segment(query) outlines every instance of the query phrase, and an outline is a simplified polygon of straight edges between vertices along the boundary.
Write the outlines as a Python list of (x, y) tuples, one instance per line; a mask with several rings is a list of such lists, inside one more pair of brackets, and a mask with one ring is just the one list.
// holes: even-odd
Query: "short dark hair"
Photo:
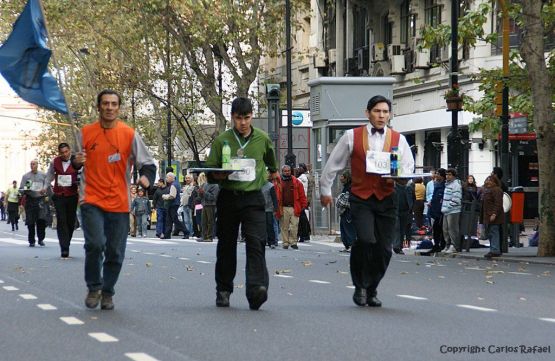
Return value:
[(493, 174), (496, 175), (499, 180), (501, 180), (503, 177), (503, 171), (501, 167), (494, 167), (492, 171)]
[(254, 113), (253, 112), (253, 107), (252, 103), (249, 98), (242, 97), (238, 97), (233, 100), (231, 107), (231, 115), (236, 114), (242, 116), (246, 115)]
[(449, 173), (456, 177), (457, 176), (457, 172), (455, 168), (448, 168), (446, 172), (447, 173)]
[(97, 96), (97, 107), (99, 107), (101, 103), (102, 97), (105, 95), (116, 95), (118, 98), (118, 105), (121, 105), (121, 96), (116, 91), (109, 89), (103, 89)]
[(370, 111), (379, 103), (383, 103), (384, 102), (388, 104), (389, 111), (391, 112), (392, 108), (392, 105), (390, 100), (385, 97), (381, 95), (376, 95), (369, 100), (367, 104), (367, 110)]
[(61, 149), (65, 148), (67, 148), (65, 147), (70, 148), (69, 144), (64, 142), (60, 143), (58, 146), (58, 150), (61, 151)]
[(436, 174), (442, 176), (440, 177), (446, 178), (446, 170), (444, 168), (440, 168), (436, 170)]

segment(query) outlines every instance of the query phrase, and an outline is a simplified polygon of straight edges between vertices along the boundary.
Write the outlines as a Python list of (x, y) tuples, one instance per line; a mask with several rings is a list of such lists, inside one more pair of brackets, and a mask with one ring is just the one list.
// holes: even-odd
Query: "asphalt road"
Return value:
[(380, 287), (378, 297), (385, 303), (383, 308), (359, 308), (351, 300), (353, 290), (349, 274), (348, 254), (339, 253), (340, 245), (328, 242), (301, 243), (299, 250), (266, 250), (270, 277), (269, 301), (258, 311), (250, 311), (244, 293), (244, 246), (239, 244), (238, 271), (230, 309), (215, 308), (214, 264), (216, 244), (177, 239), (160, 241), (154, 238), (129, 239), (126, 258), (114, 299), (114, 311), (87, 310), (83, 302), (86, 292), (83, 276), (84, 255), (82, 233), (77, 231), (71, 249), (72, 259), (61, 261), (54, 231), (49, 229), (45, 247), (27, 248), (25, 229), (12, 233), (3, 221), (0, 225), (0, 360), (136, 360), (140, 361), (195, 360), (276, 360), (553, 360), (555, 356), (555, 271), (554, 266), (394, 255), (389, 270)]

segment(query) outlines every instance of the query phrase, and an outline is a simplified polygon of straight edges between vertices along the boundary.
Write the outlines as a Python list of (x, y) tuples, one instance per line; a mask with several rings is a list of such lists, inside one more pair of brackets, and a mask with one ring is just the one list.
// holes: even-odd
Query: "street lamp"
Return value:
[(288, 141), (287, 153), (285, 157), (285, 164), (290, 166), (292, 169), (296, 167), (296, 157), (292, 149), (293, 138), (292, 117), (292, 93), (291, 84), (292, 80), (291, 67), (291, 25), (290, 21), (291, 15), (291, 11), (290, 0), (286, 0), (286, 61), (287, 83), (287, 119)]
[(279, 129), (280, 119), (280, 110), (279, 106), (280, 96), (280, 84), (266, 84), (266, 97), (268, 104), (268, 133), (274, 145), (276, 156), (278, 163), (280, 162), (279, 143), (278, 139), (277, 129)]

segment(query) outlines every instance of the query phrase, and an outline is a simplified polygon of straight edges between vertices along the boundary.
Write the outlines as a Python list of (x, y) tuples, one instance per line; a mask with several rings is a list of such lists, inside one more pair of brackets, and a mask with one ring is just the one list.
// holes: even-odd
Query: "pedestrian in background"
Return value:
[(189, 200), (191, 195), (195, 188), (193, 180), (193, 175), (188, 173), (185, 177), (185, 184), (182, 192), (180, 205), (182, 210), (183, 216), (183, 223), (185, 227), (189, 234), (189, 235), (193, 235), (192, 213), (189, 204)]
[[(131, 211), (129, 214), (129, 233), (132, 237), (136, 237), (137, 226), (136, 221), (136, 217)], [(130, 200), (131, 204), (137, 196), (137, 187), (135, 184), (131, 184), (129, 187)]]
[(220, 168), (222, 164), (222, 150), (225, 140), (231, 149), (231, 154), (237, 157), (235, 160), (237, 167), (244, 171), (230, 174), (215, 173), (210, 181), (220, 180), (220, 191), (217, 203), (217, 232), (218, 236), (216, 270), (216, 306), (221, 307), (229, 307), (229, 298), (234, 289), (233, 282), (236, 273), (237, 259), (237, 241), (240, 227), (245, 239), (247, 260), (245, 269), (246, 277), (246, 296), (251, 310), (258, 310), (268, 297), (269, 278), (265, 258), (266, 230), (265, 203), (261, 189), (267, 180), (267, 167), (273, 178), (277, 178), (277, 164), (272, 141), (265, 132), (252, 126), (253, 105), (248, 98), (238, 97), (231, 104), (231, 115), (233, 128), (221, 133), (212, 144), (206, 166)]
[(206, 175), (202, 172), (199, 176), (199, 184), (203, 183), (199, 188), (199, 194), (201, 198), (202, 210), (202, 240), (198, 241), (207, 242), (211, 242), (213, 241), (216, 218), (216, 203), (219, 192), (219, 188), (218, 184), (206, 182)]
[(180, 232), (183, 232), (183, 239), (187, 239), (189, 235), (185, 227), (179, 218), (178, 214), (178, 210), (181, 200), (181, 187), (174, 173), (170, 172), (166, 174), (166, 183), (169, 188), (169, 192), (161, 197), (167, 202), (168, 210), (165, 227), (166, 233), (164, 233), (164, 239), (170, 239), (172, 235), (175, 236), (179, 236)]
[(311, 229), (309, 219), (309, 212), (310, 198), (308, 197), (309, 185), (309, 181), (307, 173), (308, 170), (306, 164), (300, 163), (297, 169), (297, 173), (296, 178), (302, 183), (305, 196), (307, 199), (306, 206), (301, 212), (299, 218), (297, 237), (298, 237), (298, 242), (309, 242), (310, 240)]
[(68, 258), (70, 245), (73, 234), (76, 221), (76, 215), (78, 200), (78, 171), (71, 165), (71, 149), (68, 143), (60, 143), (58, 146), (59, 155), (53, 159), (47, 172), (47, 182), (49, 185), (54, 182), (52, 199), (55, 209), (55, 226), (60, 247), (61, 255), (62, 259)]
[(299, 218), (304, 209), (308, 206), (303, 185), (296, 177), (291, 174), (291, 167), (285, 164), (282, 168), (281, 178), (274, 181), (275, 190), (278, 202), (278, 210), (276, 216), (279, 220), (280, 224), (282, 239), (282, 247), (287, 250), (290, 246), (294, 249), (298, 249), (297, 238)]
[(397, 195), (398, 203), (397, 211), (396, 226), (394, 231), (395, 235), (392, 245), (394, 254), (404, 254), (403, 249), (406, 240), (410, 243), (412, 218), (412, 209), (414, 205), (414, 192), (411, 184), (407, 184), (395, 183), (395, 191)]
[(353, 296), (354, 303), (359, 306), (381, 307), (382, 303), (377, 297), (377, 288), (387, 269), (392, 255), (391, 244), (392, 244), (398, 206), (394, 188), (394, 181), (382, 178), (381, 174), (390, 173), (388, 162), (374, 162), (375, 159), (388, 160), (393, 147), (398, 147), (401, 174), (412, 174), (414, 170), (414, 158), (405, 137), (399, 133), (387, 127), (392, 112), (390, 100), (380, 95), (371, 98), (367, 103), (366, 114), (369, 124), (344, 132), (328, 158), (320, 179), (320, 200), (323, 207), (332, 203), (331, 189), (336, 173), (346, 168), (350, 160), (352, 176), (352, 183), (349, 201), (357, 236), (351, 248), (350, 264), (351, 276), (355, 289)]
[(157, 188), (153, 196), (153, 206), (156, 210), (156, 237), (164, 237), (165, 231), (165, 223), (167, 215), (167, 210), (164, 203), (165, 203), (164, 198), (163, 200), (162, 195), (167, 194), (169, 190), (163, 178), (159, 178)]
[(341, 240), (345, 248), (341, 252), (349, 252), (356, 236), (356, 230), (353, 223), (349, 200), (350, 196), (352, 182), (350, 170), (345, 170), (340, 176), (339, 180), (342, 185), (342, 190), (337, 199), (336, 204), (340, 218), (340, 234)]
[(24, 195), (25, 201), (25, 215), (26, 213), (25, 223), (28, 228), (28, 241), (30, 247), (34, 247), (36, 242), (35, 237), (36, 233), (39, 246), (45, 246), (44, 242), (47, 217), (47, 206), (46, 197), (49, 190), (49, 185), (47, 181), (47, 177), (45, 173), (38, 170), (38, 160), (35, 159), (30, 162), (31, 171), (23, 175), (20, 185), (19, 191)]
[(415, 199), (413, 209), (414, 218), (417, 229), (420, 230), (424, 225), (424, 212), (426, 197), (426, 188), (423, 183), (423, 179), (420, 177), (414, 179), (414, 193)]
[(140, 174), (139, 183), (146, 190), (153, 184), (156, 171), (155, 162), (139, 134), (118, 118), (121, 102), (119, 94), (111, 90), (102, 90), (97, 97), (98, 121), (83, 127), (79, 137), (82, 143), (82, 152), (78, 152), (73, 164), (76, 169), (83, 167), (83, 174), (81, 178), (83, 193), (81, 201), (82, 226), (85, 240), (85, 279), (88, 291), (85, 301), (86, 307), (93, 309), (101, 305), (101, 309), (110, 310), (114, 308), (113, 298), (117, 281), (123, 264), (129, 227), (130, 199), (129, 188), (130, 170), (135, 166)]
[(427, 226), (432, 227), (432, 220), (430, 216), (429, 215), (429, 207), (430, 207), (433, 194), (434, 190), (434, 186), (436, 179), (436, 171), (431, 169), (430, 174), (431, 174), (430, 179), (426, 184), (426, 191), (425, 204), (424, 211), (425, 221), (427, 222)]
[(503, 192), (501, 186), (501, 182), (495, 175), (491, 175), (486, 178), (483, 188), (482, 207), (482, 223), (485, 225), (490, 243), (490, 252), (483, 256), (487, 259), (500, 256), (502, 254), (500, 237), (501, 229), (504, 219), (503, 202)]
[(276, 195), (275, 188), (272, 182), (268, 180), (261, 189), (265, 202), (266, 224), (267, 244), (271, 249), (275, 249), (278, 245), (278, 243), (274, 229), (274, 221), (275, 217), (274, 215), (278, 208), (277, 196)]
[(477, 238), (477, 228), (479, 221), (480, 207), (480, 203), (477, 184), (473, 175), (469, 175), (462, 186), (462, 192), (463, 196), (462, 200), (461, 225), (461, 239), (464, 243), (464, 247), (468, 253), (470, 247), (473, 246), (475, 241), (477, 247), (479, 244)]
[(1, 192), (0, 193), (0, 211), (1, 221), (5, 221), (6, 219), (6, 205), (5, 207), (6, 201), (6, 195), (3, 191)]
[(446, 172), (446, 179), (444, 192), (441, 209), (443, 216), (443, 223), (442, 227), (446, 245), (445, 253), (455, 253), (461, 251), (460, 224), (460, 219), (462, 203), (462, 189), (460, 181), (457, 177), (457, 171), (453, 168), (449, 168)]
[(147, 237), (148, 233), (148, 216), (151, 211), (150, 203), (148, 198), (145, 194), (145, 191), (139, 187), (137, 196), (132, 203), (131, 211), (134, 215), (136, 219), (137, 225), (137, 232), (140, 237)]
[(19, 191), (17, 187), (17, 181), (14, 180), (12, 183), (12, 187), (8, 188), (6, 192), (6, 196), (5, 201), (8, 214), (8, 223), (11, 225), (12, 231), (18, 230), (19, 210), (19, 202), (20, 196)]
[(445, 241), (443, 231), (443, 215), (441, 211), (445, 186), (446, 170), (440, 167), (435, 173), (434, 177), (433, 194), (430, 201), (428, 211), (428, 216), (431, 222), (434, 245), (429, 253), (425, 253), (428, 255), (442, 251), (445, 246)]

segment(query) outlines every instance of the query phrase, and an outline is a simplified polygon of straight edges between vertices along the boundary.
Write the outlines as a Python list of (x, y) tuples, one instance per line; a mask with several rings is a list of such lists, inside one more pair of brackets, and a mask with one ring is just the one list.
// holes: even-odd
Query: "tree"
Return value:
[[(519, 52), (512, 52), (510, 58), (510, 78), (504, 78), (501, 69), (481, 70), (471, 76), (480, 83), (479, 88), (484, 94), (479, 100), (465, 99), (465, 109), (480, 115), (479, 120), (471, 122), (470, 131), (482, 130), (484, 137), (496, 138), (499, 133), (500, 121), (495, 114), (496, 84), (504, 80), (510, 89), (510, 98), (509, 102), (511, 111), (525, 113), (537, 135), (537, 143), (540, 179), (539, 192), (539, 211), (541, 226), (538, 256), (555, 256), (555, 191), (551, 190), (555, 184), (555, 165), (550, 160), (550, 153), (555, 146), (555, 135), (553, 109), (555, 98), (555, 50), (551, 50), (546, 59), (544, 39), (549, 36), (555, 39), (555, 3), (539, 0), (515, 1), (509, 7), (510, 16), (524, 32)], [(473, 10), (468, 10), (471, 1), (464, 1), (467, 11), (459, 19), (459, 43), (474, 46), (478, 40), (491, 42), (498, 37), (496, 33), (486, 35), (483, 26), (492, 10), (491, 4), (482, 3)], [(423, 47), (429, 47), (435, 45), (446, 46), (450, 37), (450, 27), (444, 24), (435, 28), (427, 27), (421, 32), (424, 38)]]

